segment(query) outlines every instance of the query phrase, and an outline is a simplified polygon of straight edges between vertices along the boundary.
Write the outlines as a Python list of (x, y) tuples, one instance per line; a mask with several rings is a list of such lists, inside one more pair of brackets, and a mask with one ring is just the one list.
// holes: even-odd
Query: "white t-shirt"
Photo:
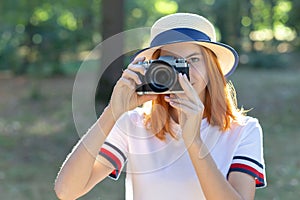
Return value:
[[(126, 200), (164, 200), (168, 199), (177, 200), (187, 199), (191, 200), (196, 199), (205, 199), (198, 179), (182, 138), (180, 126), (173, 121), (171, 125), (176, 134), (178, 139), (174, 139), (168, 133), (165, 141), (158, 140), (150, 130), (145, 128), (143, 121), (143, 114), (135, 110), (123, 115), (117, 122), (111, 131), (99, 153), (114, 165), (115, 169), (110, 175), (111, 178), (118, 179), (121, 171), (126, 163)], [(249, 117), (244, 117), (242, 125), (233, 124), (229, 131), (224, 132), (220, 132), (218, 127), (210, 126), (206, 119), (202, 119), (200, 134), (218, 168), (226, 178), (230, 172), (235, 171), (244, 172), (256, 178), (256, 187), (264, 187), (266, 184), (262, 142), (262, 131), (257, 119)]]

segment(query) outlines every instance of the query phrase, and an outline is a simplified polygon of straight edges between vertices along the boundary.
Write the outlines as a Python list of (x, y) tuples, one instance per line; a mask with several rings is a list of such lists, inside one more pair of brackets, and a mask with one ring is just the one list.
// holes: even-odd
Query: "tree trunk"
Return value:
[[(98, 86), (96, 99), (106, 103), (109, 99), (114, 85), (121, 75), (122, 71), (124, 67), (124, 59), (122, 55), (123, 49), (123, 37), (118, 37), (117, 41), (115, 40), (109, 43), (103, 42), (103, 48), (101, 58), (101, 69), (106, 69), (102, 75)], [(102, 36), (104, 41), (114, 35), (122, 32), (124, 24), (124, 0), (103, 0), (102, 3)], [(118, 55), (118, 59), (117, 57), (111, 64), (108, 59), (113, 55)]]

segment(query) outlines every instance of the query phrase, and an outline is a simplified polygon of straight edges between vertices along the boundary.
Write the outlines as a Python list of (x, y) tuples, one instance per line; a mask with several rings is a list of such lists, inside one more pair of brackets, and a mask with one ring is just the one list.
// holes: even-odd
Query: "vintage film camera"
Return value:
[(162, 56), (157, 59), (138, 63), (144, 66), (146, 70), (145, 76), (138, 73), (139, 77), (141, 80), (142, 84), (138, 85), (136, 90), (137, 94), (141, 95), (146, 94), (161, 94), (182, 93), (183, 90), (179, 83), (178, 76), (179, 73), (186, 74), (189, 80), (189, 65), (184, 58), (177, 58), (170, 56)]

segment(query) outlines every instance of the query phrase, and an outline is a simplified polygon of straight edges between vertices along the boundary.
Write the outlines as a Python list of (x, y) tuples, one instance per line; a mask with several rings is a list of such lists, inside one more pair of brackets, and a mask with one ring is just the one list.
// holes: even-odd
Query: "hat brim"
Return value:
[(233, 73), (237, 66), (239, 61), (238, 53), (231, 47), (228, 45), (221, 43), (216, 42), (200, 41), (177, 41), (179, 42), (174, 42), (167, 44), (156, 46), (144, 48), (145, 49), (140, 50), (134, 54), (133, 59), (137, 57), (144, 57), (148, 60), (150, 60), (154, 52), (162, 47), (166, 45), (180, 43), (190, 43), (199, 45), (207, 48), (211, 50), (216, 56), (219, 62), (222, 72), (225, 77), (228, 77)]

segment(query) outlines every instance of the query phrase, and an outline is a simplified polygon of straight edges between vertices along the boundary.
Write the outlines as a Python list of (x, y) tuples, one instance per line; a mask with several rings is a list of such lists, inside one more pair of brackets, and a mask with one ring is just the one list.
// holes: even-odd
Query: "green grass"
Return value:
[[(15, 77), (17, 78), (0, 79), (0, 199), (36, 200), (45, 199), (56, 199), (53, 189), (53, 183), (60, 166), (68, 153), (79, 138), (76, 132), (72, 116), (71, 98), (74, 78), (70, 77), (59, 77), (33, 81), (23, 77)], [(300, 71), (280, 71), (254, 70), (239, 68), (231, 78), (236, 88), (240, 105), (247, 109), (253, 108), (248, 114), (258, 118), (264, 130), (264, 145), (268, 187), (257, 191), (256, 199), (260, 200), (271, 199), (297, 199), (300, 195), (300, 157), (298, 157), (300, 136), (299, 116), (300, 108), (299, 104), (300, 96)], [(88, 194), (80, 199), (87, 200), (115, 200), (124, 199), (124, 176), (123, 174), (118, 182), (107, 179), (99, 184)]]

